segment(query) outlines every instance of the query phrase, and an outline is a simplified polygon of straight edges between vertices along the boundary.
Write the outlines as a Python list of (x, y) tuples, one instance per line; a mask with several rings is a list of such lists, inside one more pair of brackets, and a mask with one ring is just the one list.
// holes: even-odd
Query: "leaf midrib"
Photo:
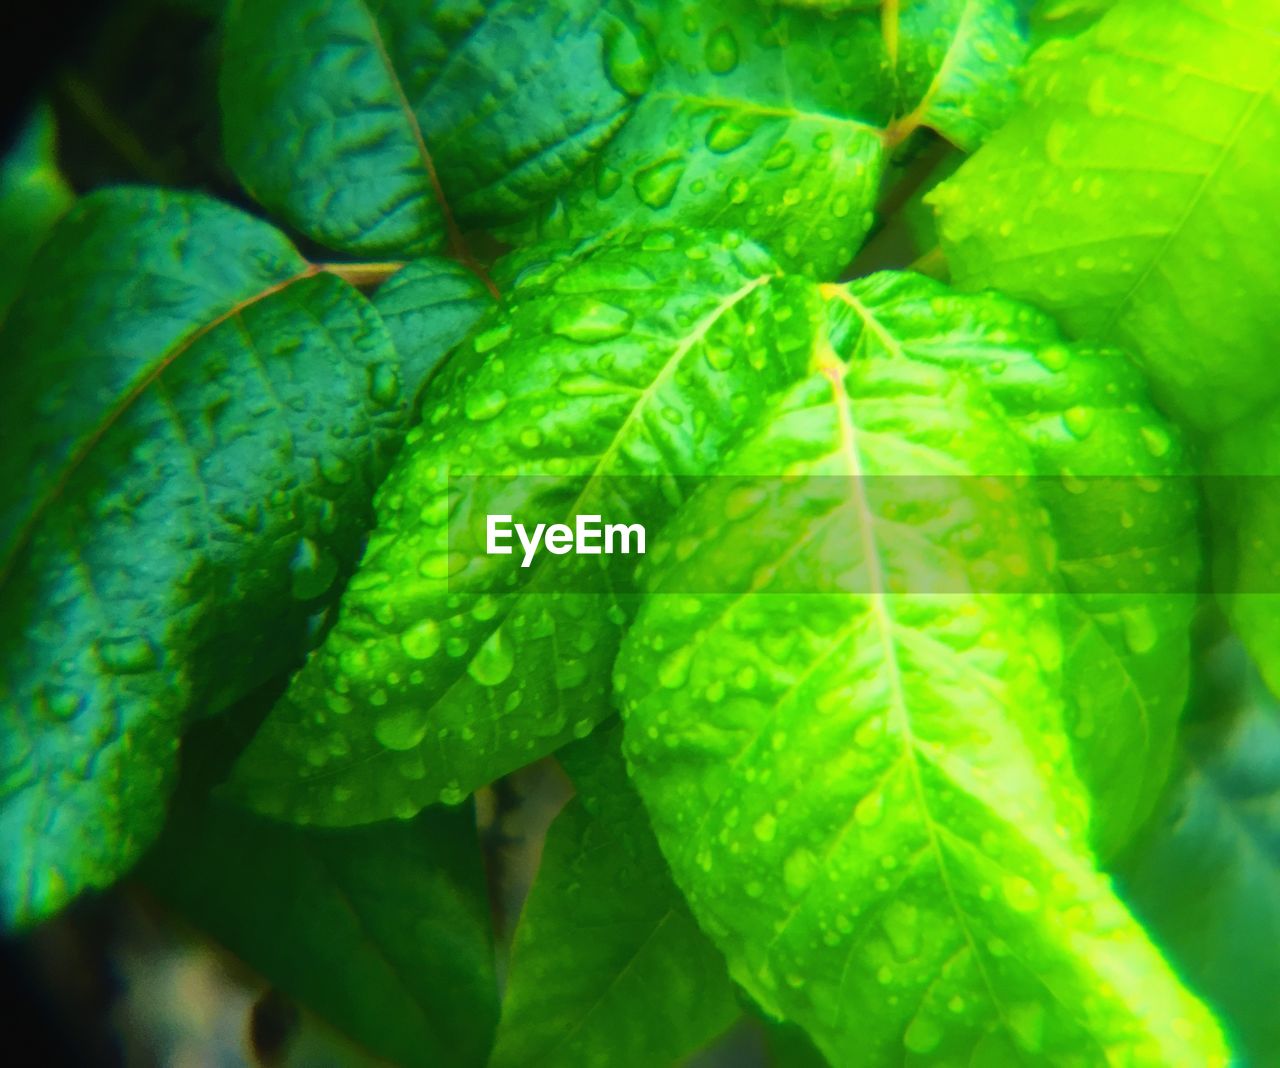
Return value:
[(76, 472), (136, 401), (180, 358), (201, 340), (225, 323), (234, 319), (252, 306), (280, 293), (294, 284), (322, 273), (318, 265), (308, 264), (304, 269), (237, 301), (225, 310), (175, 342), (126, 387), (115, 404), (109, 408), (94, 428), (69, 455), (44, 494), (38, 498), (26, 520), (19, 528), (5, 557), (0, 560), (0, 592), (12, 576), (19, 556), (44, 518), (61, 497)]

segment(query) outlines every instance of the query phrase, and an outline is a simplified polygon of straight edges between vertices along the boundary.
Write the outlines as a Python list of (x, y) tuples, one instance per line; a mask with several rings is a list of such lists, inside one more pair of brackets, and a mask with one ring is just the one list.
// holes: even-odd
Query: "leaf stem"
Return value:
[(887, 54), (892, 65), (896, 67), (898, 59), (899, 45), (899, 0), (881, 0), (881, 31)]
[(334, 275), (346, 281), (357, 288), (372, 288), (382, 283), (405, 266), (403, 262), (388, 261), (384, 262), (349, 263), (321, 263), (315, 265), (320, 271)]
[(935, 245), (907, 266), (908, 270), (944, 281), (949, 277), (949, 268), (944, 254), (940, 246)]

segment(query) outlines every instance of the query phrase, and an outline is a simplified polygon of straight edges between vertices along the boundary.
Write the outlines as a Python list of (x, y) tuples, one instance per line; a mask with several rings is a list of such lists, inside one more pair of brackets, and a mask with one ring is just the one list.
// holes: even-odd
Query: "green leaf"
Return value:
[(421, 13), (405, 0), (375, 5), (363, 0), (267, 0), (232, 5), (222, 87), (228, 157), (253, 196), (323, 244), (364, 253), (420, 254), (439, 246), (449, 230), (458, 250), (458, 229), (504, 227), (511, 235), (580, 236), (663, 227), (741, 230), (790, 265), (830, 276), (850, 261), (869, 225), (887, 143), (927, 124), (969, 148), (1002, 119), (1013, 98), (1011, 73), (1025, 48), (1015, 5), (1007, 0), (931, 0), (909, 6), (883, 35), (879, 15), (780, 9), (751, 0), (642, 4), (568, 1), (537, 5), (513, 0)]
[(426, 381), (442, 359), (462, 341), (491, 304), (491, 298), (480, 279), (465, 267), (447, 260), (431, 257), (411, 263), (380, 286), (374, 295), (373, 301), (400, 355), (405, 376), (410, 381), (420, 384)]
[(1017, 100), (1017, 88), (1010, 74), (1021, 66), (1028, 47), (1016, 0), (928, 0), (894, 6), (894, 15), (883, 15), (881, 20), (897, 19), (897, 27), (882, 26), (882, 31), (896, 42), (890, 49), (898, 75), (896, 117), (889, 133), (897, 141), (919, 126), (929, 126), (962, 150), (972, 151), (1005, 120)]
[(1280, 526), (1280, 403), (1268, 410), (1237, 422), (1214, 437), (1207, 451), (1209, 497), (1211, 504), (1214, 588), (1235, 629), (1253, 657), (1272, 692), (1280, 694), (1280, 587), (1280, 554), (1276, 547)]
[(416, 384), (405, 379), (381, 319), (354, 289), (305, 262), (277, 230), (200, 196), (121, 188), (82, 199), (48, 239), (0, 341), (14, 359), (0, 407), (6, 447), (0, 451), (0, 809), (0, 903), (5, 921), (29, 922), (54, 910), (82, 888), (106, 886), (127, 867), (160, 827), (180, 727), (190, 717), (217, 711), (255, 684), (292, 665), (313, 642), (359, 551), (373, 492), (401, 441)]
[(1033, 45), (1057, 38), (1076, 36), (1093, 25), (1115, 5), (1116, 0), (1040, 0), (1032, 5), (1029, 16)]
[(1202, 699), (1204, 718), (1193, 723), (1182, 738), (1182, 771), (1143, 838), (1120, 861), (1116, 870), (1126, 898), (1191, 986), (1220, 1011), (1248, 1064), (1260, 1068), (1280, 1064), (1280, 1020), (1274, 1011), (1280, 988), (1280, 961), (1273, 949), (1280, 943), (1280, 708), (1249, 671), (1238, 647), (1232, 643), (1215, 650), (1210, 664), (1211, 680)]
[(75, 197), (57, 168), (55, 123), (52, 110), (44, 103), (37, 108), (0, 164), (0, 319), (22, 286), (28, 268), (40, 244), (57, 221), (69, 208)]
[(853, 324), (863, 353), (908, 357), (980, 380), (1001, 411), (1006, 424), (1030, 449), (1037, 477), (1033, 487), (1049, 515), (1057, 547), (1056, 569), (1069, 596), (1057, 599), (1067, 652), (1063, 668), (1068, 719), (1079, 772), (1096, 799), (1093, 840), (1103, 854), (1113, 853), (1147, 818), (1169, 773), (1177, 721), (1186, 699), (1190, 654), (1188, 635), (1201, 568), (1198, 496), (1193, 467), (1176, 430), (1152, 408), (1144, 380), (1121, 352), (1081, 344), (1065, 345), (1047, 316), (995, 294), (961, 295), (922, 275), (883, 273), (828, 292), (846, 302), (842, 317)]
[(284, 826), (227, 806), (189, 803), (178, 807), (164, 834), (139, 868), (139, 876), (153, 892), (263, 975), (270, 982), (383, 1059), (403, 1066), (484, 1066), (499, 1011), (487, 898), (473, 814), (465, 809), (425, 812), (413, 821), (342, 831), (325, 831)]
[(629, 120), (598, 155), (591, 172), (558, 198), (541, 226), (544, 234), (585, 236), (603, 231), (643, 229), (654, 226), (739, 229), (765, 245), (784, 264), (831, 276), (850, 260), (872, 220), (871, 211), (885, 158), (884, 131), (890, 120), (894, 83), (876, 17), (855, 13), (834, 22), (816, 12), (768, 7), (752, 0), (707, 4), (683, 1), (652, 5), (653, 33), (661, 63)]
[(722, 957), (697, 926), (670, 875), (650, 829), (646, 813), (629, 784), (619, 750), (621, 731), (616, 725), (560, 752), (580, 791), (551, 825), (538, 874), (519, 920), (492, 1068), (595, 1065), (642, 1068), (679, 1063), (727, 1028), (740, 1013)]
[(661, 63), (630, 119), (600, 152), (590, 175), (559, 196), (544, 220), (542, 233), (581, 235), (654, 226), (738, 229), (765, 245), (786, 267), (831, 277), (851, 260), (872, 222), (872, 209), (886, 158), (886, 146), (925, 123), (966, 145), (976, 141), (1011, 101), (1010, 69), (1020, 59), (1022, 44), (1011, 3), (935, 0), (910, 7), (888, 43), (879, 16), (861, 13), (836, 16), (739, 0), (710, 4), (684, 2), (654, 5), (653, 30)]
[(1030, 300), (1053, 314), (1074, 334), (1117, 344), (1137, 355), (1165, 401), (1199, 427), (1219, 427), (1280, 398), (1280, 381), (1273, 373), (1274, 338), (1280, 329), (1280, 266), (1272, 252), (1280, 240), (1276, 193), (1280, 188), (1280, 156), (1272, 147), (1280, 133), (1280, 10), (1269, 0), (1247, 0), (1230, 8), (1200, 0), (1160, 4), (1123, 0), (1086, 35), (1041, 48), (1025, 85), (1026, 106), (932, 198), (953, 277), (966, 288), (992, 288)]
[(260, 810), (297, 820), (346, 825), (413, 812), (437, 800), (456, 802), (480, 786), (585, 734), (607, 712), (606, 687), (625, 613), (604, 591), (629, 587), (627, 556), (608, 557), (612, 586), (567, 588), (543, 563), (521, 569), (518, 557), (487, 556), (481, 540), (459, 538), (496, 512), (548, 523), (590, 512), (656, 526), (675, 503), (662, 474), (702, 474), (711, 466), (739, 419), (804, 365), (809, 338), (782, 327), (759, 344), (755, 324), (796, 311), (767, 256), (729, 236), (707, 246), (698, 239), (658, 234), (597, 248), (534, 250), (508, 267), (508, 296), (446, 364), (417, 429), (377, 498), (378, 522), (333, 632), (303, 668), (241, 761), (230, 787)]
[(519, 217), (562, 186), (629, 114), (632, 98), (647, 86), (652, 47), (621, 5), (568, 0), (547, 4), (507, 0), (425, 7), (409, 0), (235, 0), (228, 13), (221, 91), (227, 157), (253, 196), (313, 239), (335, 248), (370, 254), (418, 255), (440, 247), (450, 227)]
[[(781, 397), (722, 465), (722, 475), (788, 474), (781, 487), (810, 483), (807, 508), (733, 520), (731, 477), (712, 480), (677, 513), (650, 552), (648, 596), (624, 642), (614, 680), (623, 702), (627, 754), (662, 847), (698, 921), (725, 953), (733, 975), (769, 1013), (802, 1024), (831, 1063), (892, 1063), (903, 1057), (936, 1063), (1042, 1063), (1225, 1064), (1226, 1053), (1213, 1020), (1176, 980), (1096, 868), (1085, 839), (1089, 796), (1070, 771), (1069, 740), (1051, 670), (1062, 654), (1053, 600), (1019, 590), (1017, 579), (1045, 567), (1041, 510), (1025, 496), (990, 492), (973, 474), (1031, 472), (1033, 460), (980, 383), (921, 361), (876, 353), (877, 324), (839, 319), (815, 338), (816, 374)], [(795, 594), (807, 569), (828, 575), (836, 567), (859, 570), (864, 582), (848, 593)], [(862, 478), (883, 474), (947, 476), (933, 494), (918, 499)], [(910, 592), (920, 557), (961, 581), (951, 593)], [(761, 576), (741, 594), (689, 596), (705, 574)]]

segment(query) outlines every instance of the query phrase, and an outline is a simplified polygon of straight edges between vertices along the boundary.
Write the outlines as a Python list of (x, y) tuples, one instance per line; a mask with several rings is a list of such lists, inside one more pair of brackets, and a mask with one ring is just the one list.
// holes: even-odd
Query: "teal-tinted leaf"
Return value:
[(416, 385), (403, 378), (385, 327), (354, 289), (306, 263), (276, 230), (225, 206), (194, 196), (119, 188), (85, 197), (59, 225), (39, 254), (31, 282), (9, 316), (0, 345), (11, 358), (6, 388), (0, 395), (0, 711), (0, 830), (4, 918), (30, 920), (47, 913), (84, 887), (107, 885), (130, 863), (159, 827), (179, 729), (186, 717), (216, 711), (259, 681), (291, 665), (311, 643), (359, 550), (373, 491), (400, 442)]
[(774, 8), (749, 0), (710, 4), (683, 1), (652, 5), (653, 32), (660, 61), (652, 82), (626, 124), (599, 154), (592, 171), (556, 201), (543, 225), (544, 232), (585, 236), (605, 230), (666, 226), (739, 229), (762, 243), (785, 264), (829, 276), (850, 261), (868, 227), (885, 154), (884, 131), (892, 117), (893, 77), (876, 16), (849, 14), (833, 21), (817, 12)]
[(1146, 833), (1119, 862), (1117, 871), (1125, 896), (1191, 986), (1219, 1010), (1246, 1063), (1257, 1068), (1280, 1065), (1280, 1021), (1274, 1008), (1280, 999), (1280, 959), (1274, 949), (1280, 942), (1280, 709), (1252, 674), (1236, 646), (1230, 644), (1215, 650), (1198, 716), (1182, 738), (1182, 770)]
[(22, 285), (27, 269), (38, 247), (57, 220), (71, 205), (74, 195), (58, 171), (55, 156), (56, 132), (52, 110), (46, 105), (40, 105), (23, 129), (15, 143), (0, 163), (0, 318)]
[(890, 130), (891, 140), (898, 140), (919, 126), (929, 126), (960, 148), (970, 152), (1005, 120), (1017, 100), (1017, 89), (1011, 74), (1022, 65), (1028, 46), (1016, 0), (928, 0), (893, 6), (893, 13), (882, 16), (882, 31), (894, 41), (890, 49), (898, 73), (894, 124)]
[(140, 866), (139, 875), (153, 892), (263, 975), (270, 982), (388, 1062), (408, 1066), (484, 1066), (498, 1011), (488, 905), (473, 814), (465, 809), (426, 812), (413, 821), (344, 831), (322, 831), (280, 825), (235, 808), (187, 803), (179, 806), (158, 843)]
[[(700, 924), (726, 954), (732, 974), (768, 1012), (803, 1025), (831, 1063), (1033, 1063), (1226, 1064), (1215, 1022), (1179, 984), (1097, 870), (1086, 843), (1087, 793), (1070, 771), (1068, 737), (1052, 671), (1062, 655), (1052, 599), (999, 589), (1002, 581), (1043, 568), (1040, 508), (1023, 496), (987, 493), (982, 479), (948, 477), (927, 501), (902, 501), (889, 490), (864, 489), (861, 476), (1030, 472), (1033, 459), (980, 383), (928, 363), (877, 354), (868, 334), (838, 323), (815, 341), (815, 376), (785, 394), (725, 461), (722, 473), (838, 476), (837, 489), (786, 524), (730, 519), (728, 479), (712, 480), (678, 511), (651, 552), (649, 594), (625, 640), (614, 679), (623, 701), (627, 753), (664, 853)], [(848, 593), (796, 595), (806, 568), (827, 571), (840, 561), (865, 579)], [(963, 582), (951, 593), (903, 592), (921, 554)], [(761, 574), (746, 594), (691, 597), (701, 574)]]
[(1104, 853), (1111, 853), (1147, 818), (1169, 771), (1177, 722), (1186, 698), (1190, 651), (1188, 637), (1200, 572), (1198, 497), (1193, 468), (1176, 430), (1152, 408), (1143, 378), (1121, 352), (1081, 344), (1065, 345), (1049, 317), (994, 294), (962, 295), (920, 275), (884, 273), (827, 292), (843, 299), (832, 328), (851, 331), (861, 352), (907, 357), (976, 378), (999, 406), (1008, 425), (1030, 449), (1037, 476), (1034, 489), (1050, 517), (1057, 548), (1056, 567), (1068, 596), (1057, 600), (1067, 650), (1063, 668), (1068, 720), (1080, 773), (1095, 797), (1094, 843)]
[(438, 258), (428, 258), (410, 264), (395, 274), (376, 291), (373, 302), (389, 332), (402, 361), (402, 370), (408, 380), (422, 384), (441, 360), (462, 341), (492, 302), (480, 278), (463, 266)]
[[(608, 709), (605, 693), (625, 611), (605, 594), (563, 589), (541, 560), (527, 570), (483, 551), (483, 538), (462, 545), (453, 537), (483, 527), (487, 513), (510, 514), (548, 523), (586, 513), (609, 515), (609, 522), (661, 522), (671, 490), (657, 475), (706, 473), (740, 418), (807, 360), (808, 335), (781, 326), (758, 345), (756, 326), (797, 311), (771, 260), (731, 236), (706, 246), (698, 239), (656, 234), (591, 250), (534, 250), (508, 268), (507, 298), (448, 361), (405, 451), (378, 496), (378, 526), (343, 601), (339, 623), (297, 677), (242, 759), (231, 786), (265, 812), (330, 824), (353, 824), (416, 810), (437, 800), (451, 801), (589, 731)], [(603, 559), (619, 590), (627, 589), (630, 556)], [(468, 482), (466, 475), (527, 475)]]
[(1118, 344), (1136, 354), (1164, 399), (1200, 427), (1221, 426), (1280, 397), (1280, 381), (1273, 373), (1274, 338), (1280, 330), (1280, 265), (1271, 251), (1280, 241), (1280, 154), (1273, 148), (1280, 135), (1280, 11), (1271, 0), (1247, 0), (1228, 8), (1211, 0), (1181, 0), (1168, 4), (1123, 0), (1087, 34), (1041, 48), (1026, 87), (1027, 105), (949, 181), (932, 194), (952, 275), (967, 288), (991, 287), (1030, 300), (1053, 314), (1073, 333)]
[(732, 227), (763, 243), (786, 266), (821, 276), (833, 275), (849, 262), (869, 228), (887, 147), (925, 124), (970, 147), (1002, 116), (1012, 100), (1011, 73), (1023, 50), (1013, 5), (998, 1), (931, 0), (907, 8), (901, 20), (858, 12), (837, 15), (764, 5), (755, 0), (731, 0), (721, 4), (679, 3), (653, 5), (653, 31), (661, 61), (650, 86), (627, 123), (601, 151), (591, 173), (558, 198), (544, 221), (544, 232), (586, 235), (610, 229), (654, 226)]
[(561, 751), (580, 791), (556, 819), (548, 833), (537, 878), (520, 916), (492, 1068), (518, 1068), (586, 1066), (643, 1068), (680, 1063), (730, 1025), (740, 1012), (721, 955), (696, 926), (648, 827), (648, 817), (630, 785), (618, 747), (622, 734), (616, 725)]
[(548, 4), (509, 0), (425, 7), (408, 1), (237, 0), (229, 10), (221, 91), (227, 155), (238, 176), (255, 197), (309, 236), (329, 246), (358, 252), (415, 255), (438, 248), (453, 223), (487, 223), (522, 215), (566, 182), (587, 157), (626, 119), (633, 97), (647, 86), (652, 47), (625, 13), (626, 5), (565, 0)]

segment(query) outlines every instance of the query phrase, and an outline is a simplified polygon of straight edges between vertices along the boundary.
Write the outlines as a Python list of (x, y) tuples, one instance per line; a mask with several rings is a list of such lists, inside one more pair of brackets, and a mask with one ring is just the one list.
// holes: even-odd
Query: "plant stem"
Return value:
[(332, 274), (359, 288), (372, 288), (382, 283), (405, 266), (404, 262), (370, 262), (366, 263), (322, 263), (316, 265), (320, 271)]

